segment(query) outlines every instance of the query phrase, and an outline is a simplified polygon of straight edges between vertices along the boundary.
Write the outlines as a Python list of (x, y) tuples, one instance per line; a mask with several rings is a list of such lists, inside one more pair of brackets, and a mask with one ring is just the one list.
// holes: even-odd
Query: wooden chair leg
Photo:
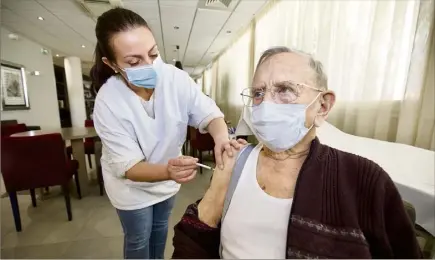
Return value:
[(87, 154), (88, 162), (91, 169), (92, 167), (92, 159), (91, 154)]
[(102, 173), (102, 169), (101, 166), (98, 166), (97, 171), (97, 177), (99, 185), (100, 191), (100, 196), (103, 196), (104, 194), (104, 181)]
[[(198, 154), (199, 152), (198, 157), (200, 163), (203, 163), (202, 152), (203, 151), (198, 150)], [(203, 172), (203, 168), (201, 166), (200, 168), (200, 174), (204, 173)]]
[(13, 214), (16, 230), (18, 232), (20, 232), (22, 230), (20, 214), (19, 210), (19, 206), (16, 192), (8, 192), (9, 196)]
[(77, 170), (74, 174), (74, 178), (77, 192), (79, 200), (80, 199), (82, 199), (82, 197), (80, 185), (79, 178)]
[(65, 202), (67, 211), (68, 221), (72, 221), (72, 212), (71, 207), (70, 194), (68, 184), (64, 184), (66, 185), (62, 185), (62, 189), (64, 194)]
[(35, 207), (37, 206), (36, 196), (35, 189), (30, 189), (30, 193), (32, 202), (32, 206)]
[(186, 145), (185, 143), (186, 147), (185, 146), (186, 150), (186, 154), (187, 156), (190, 152), (191, 150), (190, 146), (191, 148), (190, 141), (188, 140), (186, 140)]
[(191, 141), (190, 143), (190, 156), (195, 157), (195, 148), (193, 147)]

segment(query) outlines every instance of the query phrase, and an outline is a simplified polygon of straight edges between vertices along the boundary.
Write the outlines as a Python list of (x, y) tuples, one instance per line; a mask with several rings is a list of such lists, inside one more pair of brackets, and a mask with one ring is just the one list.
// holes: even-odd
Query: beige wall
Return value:
[[(23, 65), (26, 69), (27, 86), (30, 105), (30, 110), (5, 111), (1, 111), (1, 120), (10, 120), (15, 119), (22, 123), (29, 125), (38, 125), (45, 129), (56, 128), (60, 127), (60, 121), (58, 108), (57, 95), (52, 57), (51, 53), (45, 54), (41, 53), (42, 46), (34, 42), (27, 39), (20, 35), (18, 40), (12, 40), (7, 37), (11, 32), (3, 27), (1, 27), (1, 60)], [(30, 76), (31, 71), (40, 71), (40, 76)]]

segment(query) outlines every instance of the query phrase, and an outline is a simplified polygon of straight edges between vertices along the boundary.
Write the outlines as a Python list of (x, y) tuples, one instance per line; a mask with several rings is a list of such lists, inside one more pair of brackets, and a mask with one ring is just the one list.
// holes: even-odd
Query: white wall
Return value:
[(72, 125), (74, 127), (82, 127), (83, 123), (86, 119), (86, 112), (84, 94), (84, 88), (82, 75), (81, 62), (80, 58), (76, 57), (68, 57), (64, 59), (66, 80), (68, 92), (69, 105)]
[[(19, 35), (19, 40), (12, 40), (8, 38), (10, 31), (1, 26), (1, 60), (7, 61), (22, 65), (26, 68), (27, 73), (26, 77), (27, 81), (30, 106), (30, 110), (5, 111), (1, 111), (1, 120), (10, 120), (15, 119), (19, 122), (29, 125), (37, 125), (45, 129), (60, 128), (60, 122), (55, 81), (53, 62), (51, 52), (46, 55), (41, 53), (42, 46)], [(42, 73), (38, 76), (31, 76), (30, 71), (38, 71)]]

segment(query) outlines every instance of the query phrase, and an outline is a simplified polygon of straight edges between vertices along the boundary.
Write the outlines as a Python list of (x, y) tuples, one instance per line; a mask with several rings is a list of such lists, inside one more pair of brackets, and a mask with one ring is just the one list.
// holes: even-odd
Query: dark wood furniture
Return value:
[[(211, 135), (209, 133), (205, 134), (201, 134), (198, 129), (192, 128), (194, 127), (189, 127), (190, 137), (190, 139), (191, 153), (193, 157), (196, 157), (196, 153), (198, 153), (198, 158), (200, 163), (204, 162), (203, 161), (203, 158), (202, 153), (205, 151), (212, 151), (213, 155), (213, 160), (215, 160), (214, 149), (215, 144), (213, 139)], [(200, 172), (202, 175), (202, 167), (200, 167)]]
[[(71, 142), (72, 150), (72, 157), (79, 162), (78, 173), (80, 182), (81, 192), (84, 197), (89, 193), (89, 181), (90, 181), (87, 170), (85, 154), (83, 142), (83, 138), (97, 138), (97, 134), (94, 128), (76, 127), (78, 128), (67, 128), (55, 129), (48, 131), (31, 131), (20, 133), (15, 134), (11, 136), (15, 138), (44, 135), (49, 134), (56, 133), (60, 133), (64, 140), (68, 140)], [(97, 163), (97, 170), (99, 165), (98, 161), (101, 156), (101, 149), (95, 149), (96, 153)], [(103, 185), (103, 181), (99, 179), (100, 190), (101, 192), (101, 185)], [(101, 174), (97, 171), (97, 178), (101, 178)], [(95, 144), (97, 147), (97, 143), (100, 145), (100, 142), (96, 142)]]
[(92, 80), (89, 76), (83, 75), (84, 89), (84, 94), (86, 113), (86, 119), (88, 120), (92, 120), (92, 117), (94, 106), (96, 95), (96, 94), (93, 89)]
[(64, 68), (60, 66), (54, 65), (54, 68), (56, 84), (57, 95), (59, 108), (59, 115), (60, 119), (61, 127), (71, 127), (72, 125), (69, 104), (67, 86), (66, 79), (65, 70)]
[[(14, 125), (18, 124), (18, 121), (16, 120), (2, 120), (1, 122), (1, 126), (7, 126)], [(42, 128), (39, 126), (25, 126), (27, 127), (27, 131), (39, 130)]]

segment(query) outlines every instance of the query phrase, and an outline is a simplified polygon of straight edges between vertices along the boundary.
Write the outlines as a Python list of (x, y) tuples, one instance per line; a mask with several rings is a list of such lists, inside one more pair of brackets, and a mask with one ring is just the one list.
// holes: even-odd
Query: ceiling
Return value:
[[(62, 56), (76, 56), (81, 58), (84, 71), (89, 70), (92, 65), (93, 56), (96, 40), (94, 32), (96, 17), (114, 5), (120, 5), (141, 15), (149, 24), (154, 34), (163, 59), (172, 64), (174, 59), (180, 59), (185, 70), (193, 76), (199, 75), (212, 59), (236, 37), (241, 29), (245, 28), (268, 0), (126, 0), (1, 0), (1, 24), (10, 30), (35, 41), (52, 50), (53, 55), (57, 54), (61, 57), (54, 57), (56, 64), (62, 64)], [(226, 8), (221, 2), (231, 2)], [(210, 6), (205, 6), (205, 2), (211, 2)], [(176, 51), (176, 45), (179, 45), (179, 52)], [(105, 1), (110, 3), (96, 3)]]

